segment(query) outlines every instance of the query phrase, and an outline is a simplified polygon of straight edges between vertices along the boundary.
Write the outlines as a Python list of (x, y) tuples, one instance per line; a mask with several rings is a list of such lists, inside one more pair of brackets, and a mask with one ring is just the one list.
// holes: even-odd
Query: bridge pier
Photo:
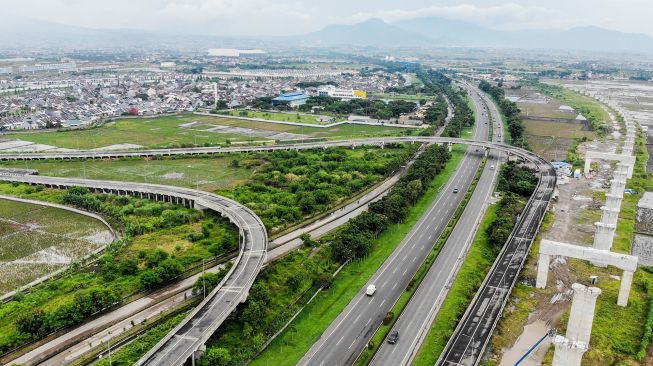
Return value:
[[(614, 225), (601, 222), (595, 222), (596, 231), (594, 237), (593, 248), (600, 250), (610, 251), (613, 241), (616, 229), (616, 226)], [(592, 263), (598, 266), (606, 266), (599, 263)]]
[(555, 351), (552, 366), (580, 366), (583, 354), (587, 351), (590, 339), (597, 297), (601, 294), (601, 289), (594, 287), (587, 287), (579, 283), (575, 283), (571, 286), (574, 292), (571, 310), (568, 323), (566, 337), (558, 336), (554, 339)]

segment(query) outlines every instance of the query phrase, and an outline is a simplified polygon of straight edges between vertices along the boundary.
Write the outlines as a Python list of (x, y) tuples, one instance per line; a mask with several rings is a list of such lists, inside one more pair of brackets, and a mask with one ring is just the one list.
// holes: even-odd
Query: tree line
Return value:
[(534, 170), (519, 164), (514, 161), (510, 161), (502, 166), (497, 187), (503, 194), (503, 198), (499, 201), (496, 216), (493, 222), (486, 231), (490, 242), (495, 248), (501, 248), (507, 241), (518, 219), (526, 204), (527, 199), (533, 192), (537, 183), (537, 178)]
[(372, 251), (374, 239), (391, 225), (403, 222), (410, 209), (422, 196), (431, 182), (444, 167), (451, 155), (445, 146), (432, 145), (427, 148), (416, 160), (406, 173), (392, 189), (389, 193), (380, 200), (371, 204), (368, 210), (350, 221), (344, 228), (334, 235), (330, 243), (331, 252), (333, 259), (339, 262), (344, 262), (352, 259), (365, 257)]

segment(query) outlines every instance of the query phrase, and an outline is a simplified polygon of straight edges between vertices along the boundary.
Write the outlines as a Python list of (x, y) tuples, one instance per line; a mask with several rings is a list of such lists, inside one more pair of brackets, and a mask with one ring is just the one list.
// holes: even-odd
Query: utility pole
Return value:
[(202, 262), (202, 270), (203, 288), (203, 297), (204, 299), (206, 298), (206, 294), (205, 277), (205, 259), (203, 259)]

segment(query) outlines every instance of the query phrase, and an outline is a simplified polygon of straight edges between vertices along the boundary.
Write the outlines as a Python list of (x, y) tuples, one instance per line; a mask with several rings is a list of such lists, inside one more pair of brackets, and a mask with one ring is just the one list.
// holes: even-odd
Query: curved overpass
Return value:
[[(267, 248), (267, 234), (261, 221), (253, 212), (236, 202), (217, 195), (190, 189), (160, 185), (34, 176), (0, 176), (0, 180), (39, 184), (61, 188), (83, 185), (96, 191), (138, 196), (182, 204), (193, 207), (211, 209), (226, 216), (239, 227), (241, 236), (240, 251), (236, 264), (221, 283), (181, 324), (174, 329), (139, 361), (139, 365), (181, 365), (197, 351), (203, 349), (204, 344), (240, 302), (245, 301), (248, 291), (259, 272), (264, 261)], [(283, 150), (295, 150), (332, 147), (381, 146), (390, 143), (417, 143), (462, 144), (501, 151), (511, 155), (515, 155), (530, 162), (540, 173), (538, 185), (517, 226), (524, 228), (517, 237), (513, 235), (504, 248), (490, 274), (500, 270), (499, 282), (504, 287), (498, 297), (492, 291), (491, 298), (502, 309), (523, 263), (526, 251), (519, 243), (531, 243), (552, 196), (555, 185), (555, 170), (547, 161), (532, 152), (506, 144), (455, 138), (421, 137), (391, 137), (354, 140), (338, 140), (315, 143), (221, 148), (213, 147), (178, 149), (149, 149), (129, 151), (100, 152), (92, 151), (16, 154), (0, 154), (0, 161), (25, 160), (108, 159), (130, 157), (152, 157), (223, 154), (232, 153)], [(494, 311), (481, 313), (483, 322), (492, 326), (482, 327), (482, 334), (488, 338), (501, 312)], [(484, 290), (497, 288), (495, 283), (485, 283), (479, 294)], [(468, 343), (478, 344), (478, 339), (472, 339)], [(517, 246), (509, 245), (511, 239)], [(483, 348), (488, 340), (482, 340)]]
[(173, 365), (182, 364), (196, 351), (203, 348), (204, 344), (238, 304), (245, 301), (249, 291), (265, 260), (267, 249), (267, 233), (262, 222), (251, 210), (232, 200), (214, 194), (190, 189), (159, 185), (66, 178), (59, 178), (40, 176), (16, 176), (0, 175), (0, 180), (33, 184), (40, 184), (55, 188), (68, 188), (74, 186), (86, 187), (98, 193), (109, 193), (134, 196), (179, 204), (190, 207), (215, 211), (226, 217), (240, 229), (240, 251), (233, 266), (225, 277), (200, 305), (147, 354), (142, 360), (142, 365)]

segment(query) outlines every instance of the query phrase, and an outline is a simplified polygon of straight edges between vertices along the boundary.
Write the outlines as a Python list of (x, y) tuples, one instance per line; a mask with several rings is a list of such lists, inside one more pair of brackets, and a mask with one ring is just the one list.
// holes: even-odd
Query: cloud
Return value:
[(480, 6), (473, 4), (465, 4), (442, 6), (438, 5), (408, 10), (400, 8), (367, 13), (361, 11), (349, 18), (352, 23), (372, 18), (379, 18), (389, 22), (424, 17), (439, 17), (460, 20), (497, 29), (510, 30), (529, 28), (560, 28), (569, 26), (573, 23), (566, 14), (540, 6), (530, 6), (513, 3), (506, 3), (492, 6)]

